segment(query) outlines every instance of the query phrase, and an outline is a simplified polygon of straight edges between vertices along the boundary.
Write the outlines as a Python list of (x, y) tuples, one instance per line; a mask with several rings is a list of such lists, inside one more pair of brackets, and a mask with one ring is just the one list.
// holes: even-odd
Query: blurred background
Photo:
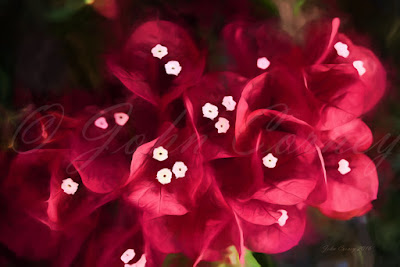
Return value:
[[(200, 0), (195, 1), (179, 0), (0, 0), (0, 144), (3, 151), (8, 149), (18, 122), (32, 107), (51, 103), (75, 91), (84, 91), (99, 98), (122, 96), (125, 92), (107, 72), (105, 57), (110, 50), (117, 49), (125, 37), (137, 24), (151, 18), (167, 19), (183, 25), (188, 29), (200, 47), (208, 52), (207, 71), (222, 70), (226, 60), (223, 48), (220, 44), (220, 32), (224, 25), (235, 19), (245, 19), (254, 21), (272, 18), (280, 19), (285, 30), (294, 35), (310, 20), (320, 17), (340, 17), (342, 21), (341, 31), (372, 49), (382, 61), (388, 73), (388, 87), (385, 97), (377, 107), (363, 118), (373, 131), (375, 144), (367, 153), (377, 163), (380, 182), (379, 194), (372, 211), (367, 215), (347, 221), (331, 220), (313, 209), (309, 210), (310, 221), (301, 244), (288, 252), (276, 255), (267, 255), (249, 252), (246, 256), (248, 266), (335, 266), (339, 267), (354, 266), (400, 266), (400, 96), (400, 0)], [(45, 263), (27, 261), (18, 258), (4, 246), (0, 244), (0, 254), (7, 266), (46, 266)], [(185, 266), (185, 258), (179, 255), (169, 255), (164, 266)], [(212, 263), (213, 266), (232, 266), (225, 263)], [(236, 257), (232, 250), (232, 258)]]

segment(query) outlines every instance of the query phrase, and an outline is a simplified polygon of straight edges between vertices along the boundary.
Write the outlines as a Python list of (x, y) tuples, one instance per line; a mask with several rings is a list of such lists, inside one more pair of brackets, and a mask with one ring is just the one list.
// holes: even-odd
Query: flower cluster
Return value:
[(235, 22), (227, 25), (221, 32), (229, 59), (226, 71), (207, 73), (205, 55), (185, 29), (168, 21), (149, 21), (137, 27), (121, 49), (107, 57), (108, 69), (128, 93), (122, 104), (93, 105), (64, 114), (64, 109), (54, 106), (29, 115), (15, 138), (20, 153), (12, 157), (1, 192), (2, 196), (9, 204), (2, 217), (0, 239), (19, 256), (35, 259), (46, 259), (56, 266), (68, 266), (73, 263), (77, 266), (159, 266), (168, 253), (183, 253), (196, 265), (201, 261), (214, 261), (223, 258), (227, 248), (234, 245), (241, 256), (245, 249), (266, 253), (281, 253), (298, 244), (303, 234), (306, 222), (306, 208), (312, 205), (331, 218), (347, 219), (364, 214), (371, 209), (371, 201), (377, 197), (378, 182), (375, 164), (363, 153), (372, 143), (371, 130), (361, 121), (360, 116), (372, 109), (384, 93), (386, 77), (382, 65), (370, 50), (352, 43), (349, 38), (339, 32), (339, 19), (310, 26), (300, 45), (268, 23), (258, 24)]

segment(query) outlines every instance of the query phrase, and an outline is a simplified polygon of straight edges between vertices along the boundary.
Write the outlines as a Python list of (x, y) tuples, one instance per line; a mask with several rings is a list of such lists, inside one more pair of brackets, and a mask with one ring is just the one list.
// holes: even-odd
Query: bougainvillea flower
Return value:
[(318, 206), (321, 211), (328, 216), (341, 219), (348, 219), (355, 216), (360, 216), (370, 210), (371, 206), (370, 202), (377, 198), (378, 180), (375, 165), (366, 155), (362, 154), (342, 153), (343, 154), (330, 153), (324, 154), (324, 158), (327, 176), (327, 200)]
[(200, 138), (205, 139), (203, 146), (203, 154), (206, 159), (211, 159), (223, 157), (228, 157), (234, 155), (233, 148), (233, 144), (235, 131), (236, 115), (236, 105), (239, 101), (242, 91), (247, 80), (243, 77), (229, 72), (206, 74), (199, 83), (188, 90), (184, 96), (185, 105), (188, 112), (189, 118)]
[(378, 185), (378, 179), (375, 164), (371, 159), (362, 153), (372, 144), (372, 135), (370, 129), (360, 120), (354, 120), (344, 125), (336, 128), (330, 131), (323, 132), (321, 135), (324, 145), (322, 149), (323, 153), (324, 165), (326, 170), (327, 184), (327, 198), (325, 202), (317, 205), (322, 212), (328, 216), (340, 219), (348, 219), (352, 217), (362, 215), (370, 210), (372, 206), (370, 203), (377, 197)]
[(254, 24), (243, 22), (235, 22), (227, 25), (223, 31), (224, 42), (229, 53), (233, 55), (234, 62), (232, 69), (247, 77), (252, 78), (264, 72), (272, 69), (276, 66), (298, 65), (301, 58), (295, 58), (301, 56), (301, 50), (294, 44), (289, 35), (282, 31), (276, 30), (279, 28), (276, 22), (269, 22), (261, 24)]
[[(305, 213), (294, 206), (279, 205), (268, 203), (269, 199), (265, 198), (256, 199), (258, 190), (263, 187), (264, 182), (262, 170), (255, 170), (257, 162), (257, 157), (235, 157), (231, 158), (218, 159), (211, 162), (217, 184), (231, 209), (233, 217), (239, 231), (239, 238), (248, 249), (258, 252), (271, 253), (277, 253), (285, 251), (291, 248), (297, 244), (303, 235), (305, 223)], [(303, 190), (300, 183), (297, 183), (299, 191)], [(290, 175), (290, 169), (287, 174)]]
[[(113, 106), (103, 110), (94, 109), (93, 111), (87, 111), (81, 115), (80, 122), (72, 139), (72, 161), (74, 166), (78, 171), (82, 179), (83, 184), (89, 189), (94, 192), (101, 193), (106, 193), (123, 186), (129, 175), (129, 168), (131, 156), (137, 147), (141, 144), (151, 140), (154, 136), (157, 130), (157, 115), (149, 103), (138, 98), (134, 98), (131, 102), (124, 103)], [(154, 122), (149, 126), (148, 121)]]
[[(79, 174), (74, 167), (70, 159), (70, 151), (66, 150), (35, 150), (30, 153), (17, 155), (13, 161), (4, 186), (7, 190), (4, 195), (11, 198), (13, 203), (19, 207), (30, 216), (43, 223), (52, 229), (66, 228), (86, 218), (99, 207), (115, 198), (116, 194), (98, 194), (91, 191), (85, 187)], [(76, 185), (73, 194), (68, 190), (68, 186)], [(66, 179), (70, 182), (65, 183)]]
[(298, 73), (293, 72), (289, 69), (285, 67), (277, 67), (272, 70), (256, 77), (248, 82), (243, 90), (242, 96), (238, 104), (237, 113), (238, 121), (243, 124), (243, 118), (247, 116), (253, 111), (260, 109), (267, 109), (280, 111), (282, 113), (291, 115), (312, 125), (316, 123), (319, 118), (318, 103), (310, 92), (306, 87), (304, 83), (304, 78)]
[(237, 246), (240, 252), (240, 232), (237, 224), (230, 209), (221, 195), (216, 188), (211, 189), (199, 198), (196, 206), (191, 209), (188, 213), (179, 216), (167, 215), (156, 218), (146, 215), (144, 216), (143, 227), (145, 237), (147, 241), (159, 251), (163, 253), (182, 253), (191, 259), (194, 267), (201, 261), (216, 261), (222, 259), (227, 248), (232, 245)]
[[(194, 131), (189, 127), (178, 130), (174, 125), (169, 124), (164, 133), (154, 140), (139, 147), (132, 156), (127, 199), (136, 205), (154, 216), (169, 215), (181, 215), (187, 213), (189, 208), (194, 204), (197, 196), (207, 189), (209, 182), (203, 171), (203, 157), (200, 151), (200, 141)], [(177, 162), (181, 162), (178, 167), (176, 167)], [(160, 161), (158, 156), (164, 160)]]
[[(77, 254), (80, 246), (90, 231), (90, 223), (94, 221), (87, 216), (102, 202), (101, 196), (85, 191), (82, 187), (73, 195), (65, 194), (61, 187), (61, 178), (56, 186), (54, 172), (60, 173), (65, 166), (58, 165), (59, 159), (69, 152), (65, 150), (34, 150), (30, 153), (20, 154), (13, 159), (7, 177), (4, 181), (1, 194), (3, 199), (7, 200), (7, 209), (2, 209), (2, 221), (1, 230), (2, 242), (15, 252), (21, 257), (36, 260), (48, 259), (58, 266), (68, 266)], [(56, 229), (63, 229), (66, 231), (53, 231)], [(53, 214), (58, 215), (55, 221)], [(57, 197), (56, 201), (52, 196)], [(48, 213), (52, 206), (52, 211)], [(60, 251), (64, 251), (61, 256)], [(55, 189), (58, 193), (54, 194)]]
[[(339, 113), (344, 111), (356, 117), (370, 110), (379, 100), (383, 95), (386, 85), (386, 73), (378, 58), (368, 49), (364, 47), (355, 45), (346, 35), (338, 33), (340, 19), (336, 18), (330, 23), (322, 23), (310, 26), (306, 39), (305, 54), (311, 66), (305, 69), (308, 88), (320, 96), (322, 100), (330, 106), (330, 113)], [(324, 89), (318, 88), (321, 84), (322, 78), (324, 81)], [(313, 83), (319, 79), (320, 83)], [(329, 95), (329, 99), (325, 98)]]
[[(48, 223), (50, 227), (58, 229), (59, 228), (65, 228), (74, 223), (87, 218), (93, 212), (103, 205), (118, 197), (118, 192), (113, 192), (106, 194), (101, 194), (93, 192), (85, 186), (79, 173), (74, 167), (71, 160), (67, 157), (61, 157), (51, 171), (50, 194), (47, 203), (47, 214), (48, 218), (42, 220)], [(68, 185), (72, 187), (75, 185), (76, 187), (73, 194), (69, 193), (72, 192), (64, 189)], [(66, 184), (65, 182), (67, 179), (72, 181)], [(68, 154), (67, 150), (64, 154)]]
[[(244, 155), (248, 155), (252, 157), (252, 171), (257, 174), (255, 177), (262, 180), (262, 186), (253, 194), (252, 198), (261, 200), (270, 203), (282, 205), (292, 205), (306, 201), (315, 188), (318, 182), (324, 180), (323, 166), (321, 160), (318, 149), (317, 149), (311, 127), (305, 123), (289, 115), (270, 110), (258, 110), (249, 115), (242, 126), (237, 125), (237, 135), (236, 145), (237, 153)], [(261, 175), (261, 179), (256, 177)]]
[(286, 206), (270, 204), (258, 200), (240, 201), (233, 200), (229, 201), (234, 213), (238, 216), (243, 234), (245, 246), (252, 251), (266, 253), (278, 253), (286, 251), (298, 244), (304, 232), (305, 226), (305, 212), (295, 206)]
[[(321, 101), (321, 117), (318, 128), (323, 129), (332, 129), (356, 118), (372, 108), (382, 95), (384, 90), (384, 85), (379, 85), (375, 88), (372, 81), (363, 81), (363, 77), (360, 77), (358, 72), (351, 63), (333, 64), (315, 65), (308, 68), (305, 77), (307, 84), (307, 88), (312, 91), (315, 97)], [(380, 77), (385, 74), (378, 74), (372, 79), (376, 79), (375, 83), (382, 79), (384, 84), (384, 78)]]
[(130, 90), (137, 95), (156, 105), (164, 105), (176, 98), (187, 88), (195, 83), (202, 74), (204, 66), (204, 60), (202, 55), (187, 32), (181, 27), (173, 23), (166, 21), (159, 20), (147, 22), (137, 27), (130, 37), (121, 53), (110, 60), (110, 69), (119, 80)]
[(84, 266), (88, 265), (105, 266), (133, 266), (137, 267), (152, 266), (158, 266), (153, 263), (152, 254), (148, 254), (148, 249), (143, 238), (141, 223), (141, 213), (136, 208), (120, 199), (118, 199), (103, 206), (97, 219), (96, 225), (93, 226), (92, 232), (81, 251), (80, 255), (75, 261), (75, 263)]
[[(252, 88), (244, 91), (250, 91), (254, 99), (258, 99), (263, 105), (280, 104), (286, 105), (291, 114), (323, 130), (328, 130), (346, 123), (368, 111), (377, 103), (384, 93), (386, 81), (386, 75), (382, 65), (374, 54), (366, 48), (355, 45), (343, 34), (338, 34), (340, 21), (336, 17), (331, 23), (319, 22), (316, 26), (308, 24), (303, 47), (298, 45), (289, 37), (283, 34), (276, 36), (276, 31), (266, 31), (267, 26), (260, 26), (249, 24), (232, 24), (227, 26), (224, 33), (238, 66), (243, 66), (244, 70), (240, 72), (252, 77), (267, 70), (268, 74), (254, 78), (249, 84)], [(268, 54), (265, 49), (270, 50), (270, 53), (279, 59), (275, 60), (270, 56), (265, 57), (271, 65), (270, 67), (262, 56), (257, 54)], [(270, 36), (274, 45), (268, 44), (265, 36)], [(249, 29), (257, 32), (248, 36)], [(246, 93), (244, 98), (251, 98)], [(257, 108), (250, 103), (250, 108)], [(258, 64), (258, 72), (254, 71)], [(281, 69), (275, 73), (275, 68)], [(268, 101), (262, 101), (265, 99), (273, 99)]]

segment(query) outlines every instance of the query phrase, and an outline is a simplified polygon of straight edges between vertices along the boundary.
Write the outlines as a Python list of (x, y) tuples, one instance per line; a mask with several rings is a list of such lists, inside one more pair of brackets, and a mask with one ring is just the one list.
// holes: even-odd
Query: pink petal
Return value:
[[(346, 213), (361, 209), (369, 204), (372, 200), (376, 199), (378, 187), (378, 180), (375, 165), (368, 157), (362, 154), (332, 154), (334, 153), (324, 156), (327, 168), (328, 184), (328, 193), (327, 200), (319, 206), (320, 210), (328, 215), (333, 212)], [(351, 171), (343, 176), (338, 170), (338, 162), (342, 159), (348, 160)]]
[[(293, 206), (280, 206), (287, 211), (288, 218), (284, 226), (281, 226), (277, 223), (270, 225), (255, 224), (243, 219), (241, 221), (245, 238), (245, 245), (252, 251), (264, 253), (280, 253), (288, 250), (298, 244), (304, 232), (305, 226), (305, 217), (304, 213)], [(265, 206), (269, 206), (266, 203)]]

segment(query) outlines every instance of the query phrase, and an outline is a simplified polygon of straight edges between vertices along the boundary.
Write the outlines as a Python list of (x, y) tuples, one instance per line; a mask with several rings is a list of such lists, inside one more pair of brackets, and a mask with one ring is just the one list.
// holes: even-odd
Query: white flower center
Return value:
[(151, 52), (154, 58), (155, 57), (161, 59), (168, 54), (168, 50), (167, 47), (160, 45), (162, 44), (157, 44), (156, 46), (151, 49)]
[(128, 249), (122, 254), (121, 258), (121, 262), (122, 260), (125, 264), (132, 260), (135, 256), (136, 255), (134, 250), (132, 249)]
[(339, 168), (338, 166), (338, 171), (343, 175), (344, 175), (350, 172), (351, 170), (351, 168), (349, 166), (349, 162), (347, 160), (343, 159), (342, 159), (338, 162)]
[(157, 172), (157, 176), (156, 178), (161, 184), (165, 185), (170, 183), (172, 178), (172, 171), (167, 168), (163, 168)]
[(169, 61), (169, 62), (165, 64), (165, 69), (167, 74), (172, 75), (178, 76), (182, 69), (182, 68), (178, 61)]
[(236, 106), (236, 102), (234, 101), (232, 96), (226, 96), (223, 98), (222, 105), (225, 106), (227, 111), (232, 111), (234, 110)]
[(260, 57), (262, 58), (258, 58), (257, 62), (257, 66), (258, 68), (263, 70), (267, 69), (270, 65), (270, 61), (265, 57)]
[(349, 56), (348, 46), (345, 44), (341, 42), (337, 42), (334, 46), (334, 47), (336, 50), (338, 55), (343, 57), (346, 58)]
[(181, 161), (177, 161), (173, 166), (172, 171), (174, 174), (176, 178), (181, 178), (185, 177), (185, 175), (188, 169), (186, 165), (182, 162)]
[(286, 210), (281, 209), (277, 211), (281, 213), (280, 219), (279, 217), (278, 222), (278, 223), (280, 226), (284, 226), (285, 225), (288, 218), (289, 218), (287, 214), (288, 214)]
[(362, 61), (358, 60), (359, 61), (355, 61), (353, 62), (353, 66), (358, 72), (359, 76), (363, 76), (365, 74), (366, 70), (364, 67), (364, 65)]
[(217, 123), (216, 121), (215, 127), (218, 131), (218, 133), (226, 133), (230, 127), (229, 121), (225, 118), (221, 117), (219, 117)]
[(159, 161), (163, 161), (167, 159), (168, 157), (168, 151), (161, 146), (156, 148), (153, 151), (153, 158)]
[(129, 120), (129, 116), (125, 113), (119, 112), (114, 114), (114, 118), (116, 123), (121, 126), (125, 125), (128, 120)]
[(207, 103), (202, 107), (203, 117), (208, 118), (212, 120), (215, 119), (218, 115), (218, 107), (209, 103)]
[(264, 166), (268, 168), (275, 168), (276, 166), (276, 164), (278, 160), (278, 158), (274, 157), (272, 153), (267, 154), (263, 159), (262, 158)]
[(63, 191), (67, 194), (72, 195), (74, 195), (78, 189), (79, 184), (75, 182), (70, 178), (67, 178), (62, 181), (61, 187)]
[(96, 119), (94, 123), (96, 127), (103, 129), (104, 129), (108, 128), (108, 124), (105, 118), (103, 117), (98, 117), (100, 118)]

